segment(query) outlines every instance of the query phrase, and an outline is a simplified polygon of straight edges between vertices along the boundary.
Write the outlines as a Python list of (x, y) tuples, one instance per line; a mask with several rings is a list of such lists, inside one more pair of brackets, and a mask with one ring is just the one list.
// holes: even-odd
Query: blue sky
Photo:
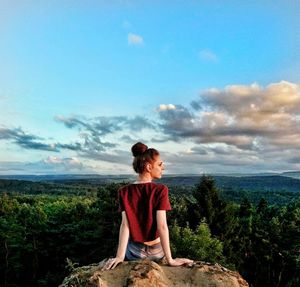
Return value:
[(299, 84), (300, 66), (300, 3), (296, 1), (94, 1), (0, 1), (0, 174), (86, 173), (131, 173), (131, 145), (137, 141), (141, 141), (160, 150), (168, 173), (262, 172), (296, 170), (300, 168), (300, 128), (300, 88)]

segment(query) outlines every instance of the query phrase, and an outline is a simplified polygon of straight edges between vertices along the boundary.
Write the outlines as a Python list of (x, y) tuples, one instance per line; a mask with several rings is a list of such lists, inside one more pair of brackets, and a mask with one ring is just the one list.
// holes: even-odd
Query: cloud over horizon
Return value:
[[(210, 89), (201, 93), (198, 100), (191, 102), (191, 108), (179, 106), (175, 109), (171, 110), (160, 110), (160, 117), (162, 121), (162, 127), (165, 133), (169, 135), (170, 139), (178, 137), (184, 139), (189, 138), (193, 139), (196, 143), (223, 143), (237, 146), (243, 149), (256, 149), (259, 147), (258, 143), (266, 143), (277, 146), (292, 144), (300, 140), (300, 86), (283, 80), (282, 82), (271, 84), (264, 88), (254, 84), (248, 86), (234, 85), (226, 87), (222, 90), (214, 89)], [(293, 139), (292, 143), (289, 139)]]
[[(130, 145), (139, 140), (144, 140), (148, 145), (150, 140), (157, 144), (157, 148), (163, 152), (171, 172), (182, 171), (187, 163), (195, 170), (233, 170), (237, 168), (263, 170), (281, 170), (300, 169), (299, 159), (300, 155), (300, 85), (285, 81), (276, 83), (272, 83), (264, 87), (257, 84), (243, 85), (230, 85), (220, 89), (212, 88), (201, 92), (198, 97), (187, 106), (176, 104), (160, 104), (149, 118), (141, 115), (129, 116), (102, 116), (90, 118), (83, 116), (56, 116), (55, 121), (78, 133), (78, 137), (69, 142), (52, 142), (29, 133), (24, 132), (21, 128), (0, 128), (0, 140), (10, 141), (24, 149), (41, 150), (48, 152), (62, 153), (67, 150), (75, 153), (77, 159), (98, 160), (113, 164), (130, 165), (131, 158), (130, 151)], [(63, 160), (49, 155), (46, 165), (56, 165), (83, 170), (83, 166), (68, 157)], [(165, 143), (172, 143), (173, 149), (165, 149)]]
[(201, 93), (196, 101), (191, 102), (191, 108), (178, 107), (174, 110), (160, 110), (161, 127), (167, 139), (173, 141), (184, 141), (188, 139), (196, 145), (204, 148), (193, 149), (192, 153), (197, 154), (200, 150), (203, 155), (202, 160), (209, 154), (213, 157), (213, 161), (220, 159), (220, 155), (214, 147), (225, 151), (231, 150), (229, 157), (223, 159), (225, 164), (230, 162), (230, 157), (242, 157), (250, 159), (253, 164), (260, 163), (270, 169), (271, 165), (267, 161), (271, 163), (276, 159), (280, 161), (274, 164), (274, 168), (282, 167), (287, 168), (287, 162), (296, 164), (291, 168), (299, 168), (300, 165), (292, 159), (300, 156), (300, 85), (283, 81), (263, 87), (256, 84), (248, 85), (234, 85), (228, 86), (221, 90), (217, 89), (210, 89)]
[(82, 163), (79, 159), (75, 157), (69, 158), (64, 158), (53, 156), (48, 156), (47, 158), (34, 162), (35, 161), (29, 162), (5, 162), (4, 166), (0, 168), (0, 173), (11, 172), (15, 174), (24, 174), (28, 173), (43, 174), (48, 173), (46, 174), (59, 173), (57, 172), (64, 173), (79, 173), (83, 171), (85, 172), (92, 171), (90, 167)]

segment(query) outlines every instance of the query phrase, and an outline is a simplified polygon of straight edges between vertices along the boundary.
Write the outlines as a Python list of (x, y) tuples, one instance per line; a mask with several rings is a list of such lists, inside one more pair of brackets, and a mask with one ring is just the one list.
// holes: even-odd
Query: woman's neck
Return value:
[(152, 178), (150, 174), (140, 174), (138, 177), (137, 182), (142, 183), (151, 182), (152, 180)]

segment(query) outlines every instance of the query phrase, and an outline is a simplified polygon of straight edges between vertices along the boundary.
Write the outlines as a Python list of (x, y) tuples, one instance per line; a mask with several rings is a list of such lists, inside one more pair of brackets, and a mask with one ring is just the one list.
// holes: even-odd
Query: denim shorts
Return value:
[(140, 259), (144, 259), (146, 258), (154, 261), (162, 259), (164, 257), (164, 253), (160, 242), (151, 246), (146, 245), (142, 243), (134, 242), (130, 240), (129, 241), (127, 247), (125, 256), (128, 261), (138, 260)]

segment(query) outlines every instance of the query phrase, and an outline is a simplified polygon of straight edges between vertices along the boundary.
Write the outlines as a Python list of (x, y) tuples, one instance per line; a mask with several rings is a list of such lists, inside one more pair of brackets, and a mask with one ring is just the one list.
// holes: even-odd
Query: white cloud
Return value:
[(71, 171), (72, 170), (81, 170), (83, 167), (83, 165), (78, 158), (74, 157), (68, 158), (61, 158), (53, 156), (49, 156), (49, 157), (41, 161), (40, 163), (43, 168), (47, 168), (51, 169), (53, 168), (57, 168), (61, 170)]
[(198, 54), (199, 58), (202, 60), (213, 62), (217, 62), (218, 60), (218, 59), (217, 55), (213, 52), (209, 50), (201, 50)]
[(79, 173), (96, 172), (91, 167), (87, 165), (82, 163), (78, 158), (74, 157), (64, 157), (66, 158), (60, 157), (50, 156), (42, 160), (37, 161), (27, 162), (0, 162), (0, 174), (43, 174), (66, 173)]
[(129, 33), (128, 36), (128, 45), (143, 45), (144, 43), (143, 37), (139, 35), (131, 33)]
[(160, 104), (158, 110), (159, 111), (174, 110), (176, 109), (176, 106), (172, 104)]
[[(296, 167), (293, 157), (300, 155), (299, 149), (300, 141), (300, 85), (284, 81), (276, 82), (263, 87), (255, 83), (250, 85), (234, 85), (228, 86), (223, 89), (209, 89), (200, 94), (200, 99), (192, 103), (193, 111), (183, 107), (175, 110), (161, 109), (159, 115), (162, 122), (162, 127), (166, 139), (173, 141), (194, 142), (205, 157), (198, 158), (202, 161), (206, 158), (206, 164), (214, 162), (225, 167), (233, 161), (229, 159), (237, 157), (241, 160), (235, 162), (242, 167), (244, 158), (246, 164), (262, 169), (277, 170)], [(222, 157), (214, 151), (201, 148), (207, 145), (220, 145), (222, 149)], [(225, 150), (231, 150), (230, 155), (225, 155)], [(282, 151), (288, 151), (285, 155)], [(220, 160), (224, 161), (221, 165)], [(219, 154), (221, 149), (218, 149)]]
[(54, 156), (49, 156), (47, 159), (43, 160), (44, 163), (49, 164), (58, 164), (62, 162), (62, 159), (59, 158)]

